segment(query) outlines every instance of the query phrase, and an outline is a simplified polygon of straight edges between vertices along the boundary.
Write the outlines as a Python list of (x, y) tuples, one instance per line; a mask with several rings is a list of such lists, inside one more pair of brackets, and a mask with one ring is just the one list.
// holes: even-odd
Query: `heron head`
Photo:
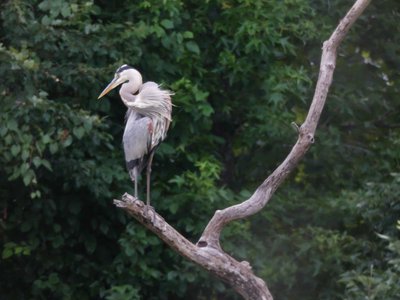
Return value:
[(132, 81), (136, 89), (136, 90), (132, 92), (136, 92), (138, 88), (142, 85), (142, 77), (140, 73), (135, 69), (132, 67), (128, 65), (124, 64), (116, 70), (115, 74), (113, 79), (101, 93), (98, 98), (99, 99), (116, 87), (124, 83)]

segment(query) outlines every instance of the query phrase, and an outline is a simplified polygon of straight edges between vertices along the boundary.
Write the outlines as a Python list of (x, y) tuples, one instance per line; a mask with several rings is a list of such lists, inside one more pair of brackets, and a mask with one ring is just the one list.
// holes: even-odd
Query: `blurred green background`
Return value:
[[(152, 176), (152, 204), (167, 221), (195, 243), (214, 211), (246, 199), (286, 156), (298, 137), (290, 122), (302, 123), (309, 107), (318, 73), (322, 42), (326, 40), (354, 1), (344, 0), (305, 0), (115, 1), (7, 0), (0, 5), (0, 279), (0, 299), (240, 299), (229, 287), (166, 247), (160, 240), (112, 204), (112, 199), (134, 190), (125, 168), (121, 143), (125, 108), (115, 91), (101, 101), (95, 100), (119, 66), (126, 63), (140, 70), (145, 80), (157, 81), (175, 92), (172, 129), (156, 153)], [(223, 231), (223, 248), (237, 259), (250, 261), (256, 274), (266, 281), (276, 299), (399, 299), (400, 291), (400, 93), (400, 8), (397, 0), (373, 1), (351, 30), (340, 49), (334, 80), (316, 135), (316, 142), (296, 170), (259, 214), (231, 225)]]

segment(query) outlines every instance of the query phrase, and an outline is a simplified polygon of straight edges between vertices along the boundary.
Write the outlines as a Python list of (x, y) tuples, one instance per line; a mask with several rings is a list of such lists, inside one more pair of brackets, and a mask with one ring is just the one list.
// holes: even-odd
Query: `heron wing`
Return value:
[(152, 141), (152, 147), (156, 147), (165, 137), (171, 121), (171, 113), (172, 109), (171, 96), (173, 93), (167, 90), (162, 90), (157, 83), (153, 82), (147, 82), (142, 85), (136, 98), (133, 104), (136, 110), (142, 113), (151, 118), (153, 122)]
[(123, 144), (125, 155), (125, 159), (127, 167), (132, 179), (140, 173), (147, 164), (147, 158), (150, 153), (151, 149), (152, 141), (152, 120), (148, 117), (143, 116), (136, 112), (131, 109), (129, 109), (127, 113), (127, 120), (125, 130), (123, 136)]

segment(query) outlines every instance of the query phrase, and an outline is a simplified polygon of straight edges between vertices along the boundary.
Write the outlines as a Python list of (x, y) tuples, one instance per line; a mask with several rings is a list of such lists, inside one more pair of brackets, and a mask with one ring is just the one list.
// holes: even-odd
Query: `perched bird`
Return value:
[(138, 198), (138, 177), (141, 171), (146, 167), (147, 199), (146, 203), (150, 207), (150, 182), (151, 166), (154, 154), (157, 147), (166, 136), (171, 120), (172, 105), (171, 100), (172, 92), (161, 88), (156, 82), (149, 82), (143, 83), (141, 74), (131, 66), (123, 65), (115, 71), (114, 78), (102, 92), (97, 99), (99, 99), (116, 87), (121, 85), (119, 93), (122, 101), (128, 109), (126, 115), (126, 124), (123, 136), (123, 146), (125, 154), (126, 165), (130, 176), (134, 184), (135, 197)]

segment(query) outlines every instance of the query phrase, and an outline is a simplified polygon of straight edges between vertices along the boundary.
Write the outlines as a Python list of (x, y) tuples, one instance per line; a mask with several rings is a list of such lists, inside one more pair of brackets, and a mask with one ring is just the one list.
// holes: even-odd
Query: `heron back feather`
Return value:
[(129, 108), (127, 114), (126, 120), (127, 119), (125, 130), (123, 136), (123, 143), (126, 165), (132, 180), (134, 180), (136, 176), (141, 172), (146, 165), (148, 156), (152, 150), (151, 143), (152, 135), (152, 121), (151, 119), (140, 114)]

